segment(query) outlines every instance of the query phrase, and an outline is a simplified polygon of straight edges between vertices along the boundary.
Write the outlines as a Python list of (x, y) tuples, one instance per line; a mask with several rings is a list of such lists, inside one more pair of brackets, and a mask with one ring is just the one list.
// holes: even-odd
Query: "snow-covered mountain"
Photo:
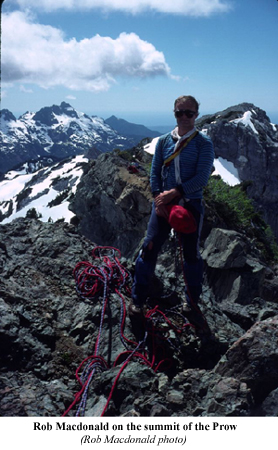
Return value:
[(45, 107), (35, 113), (27, 112), (17, 119), (9, 110), (1, 110), (1, 116), (0, 139), (0, 172), (4, 173), (30, 160), (35, 160), (51, 157), (54, 161), (58, 161), (67, 157), (82, 154), (94, 159), (98, 154), (118, 148), (125, 149), (134, 146), (135, 141), (119, 133), (106, 123), (102, 118), (95, 116), (89, 116), (82, 112), (76, 111), (70, 104), (62, 102), (60, 106), (54, 105), (50, 107)]
[(74, 214), (68, 209), (69, 201), (74, 194), (83, 172), (84, 165), (88, 161), (83, 155), (78, 155), (48, 167), (41, 168), (34, 172), (30, 172), (30, 166), (26, 163), (18, 170), (8, 172), (0, 183), (0, 221), (2, 224), (7, 223), (18, 217), (23, 217), (34, 214), (45, 222), (63, 219), (68, 223)]
[[(101, 118), (96, 116), (90, 117), (84, 113), (76, 111), (69, 103), (62, 102), (60, 106), (45, 107), (35, 113), (27, 112), (18, 119), (8, 110), (1, 110), (0, 149), (0, 222), (7, 223), (20, 216), (24, 217), (28, 214), (37, 214), (43, 221), (63, 219), (69, 222), (73, 215), (68, 209), (68, 201), (74, 193), (83, 171), (82, 164), (90, 159), (95, 159), (102, 153), (109, 152), (116, 148), (123, 149), (131, 148), (139, 142), (141, 136), (131, 136), (134, 131), (134, 124), (125, 121), (126, 135), (113, 128)], [(149, 130), (138, 125), (143, 137), (147, 137)], [(151, 137), (156, 133), (152, 132)]]
[[(36, 114), (27, 114), (17, 121), (10, 113), (6, 113), (4, 136), (10, 138), (22, 135), (21, 143), (24, 151), (24, 139), (30, 138), (33, 129), (32, 140), (36, 140), (37, 133), (41, 130), (40, 142), (44, 142), (44, 154), (31, 160), (30, 153), (26, 152), (24, 163), (16, 169), (3, 174), (0, 184), (0, 223), (8, 222), (19, 216), (25, 216), (35, 209), (43, 221), (63, 219), (69, 222), (73, 215), (68, 209), (69, 201), (74, 194), (83, 171), (84, 163), (95, 156), (80, 146), (75, 146), (75, 151), (80, 153), (80, 157), (76, 155), (61, 161), (49, 151), (56, 145), (52, 139), (55, 133), (65, 133), (68, 129), (72, 142), (75, 139), (71, 133), (74, 125), (85, 132), (78, 135), (84, 142), (89, 140), (93, 122), (99, 124), (97, 138), (103, 133), (107, 142), (117, 142), (112, 138), (120, 139), (124, 146), (129, 142), (98, 118), (91, 118), (74, 110), (67, 104), (62, 103), (60, 107), (44, 108)], [(264, 111), (251, 104), (244, 103), (212, 115), (201, 117), (197, 124), (199, 130), (209, 135), (213, 141), (215, 150), (214, 175), (220, 175), (226, 183), (232, 186), (241, 182), (247, 182), (247, 193), (253, 199), (266, 220), (271, 225), (277, 237), (278, 233), (276, 205), (278, 196), (277, 184), (278, 138), (278, 126), (270, 122)], [(154, 138), (149, 144), (145, 145), (145, 151), (152, 154), (158, 138)], [(95, 157), (103, 152), (96, 150)], [(14, 161), (16, 156), (12, 151)], [(44, 123), (44, 127), (37, 125)], [(25, 157), (22, 151), (21, 158)]]

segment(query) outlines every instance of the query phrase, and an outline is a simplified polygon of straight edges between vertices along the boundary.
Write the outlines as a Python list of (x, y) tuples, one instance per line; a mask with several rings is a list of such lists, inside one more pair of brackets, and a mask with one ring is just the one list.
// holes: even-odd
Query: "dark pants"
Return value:
[[(134, 280), (132, 288), (132, 295), (133, 301), (136, 306), (142, 306), (145, 302), (148, 295), (148, 290), (150, 282), (155, 270), (158, 255), (164, 242), (165, 242), (169, 235), (171, 227), (164, 218), (156, 215), (154, 204), (148, 226), (146, 237), (141, 250), (136, 260)], [(197, 225), (197, 229), (194, 233), (186, 234), (181, 234), (181, 240), (183, 249), (184, 263), (184, 272), (187, 283), (185, 288), (187, 301), (190, 303), (190, 297), (194, 303), (197, 303), (202, 290), (203, 272), (203, 262), (199, 250), (199, 241), (203, 222), (204, 212), (202, 201), (198, 200), (191, 200), (186, 203), (186, 207), (191, 211), (195, 218)]]

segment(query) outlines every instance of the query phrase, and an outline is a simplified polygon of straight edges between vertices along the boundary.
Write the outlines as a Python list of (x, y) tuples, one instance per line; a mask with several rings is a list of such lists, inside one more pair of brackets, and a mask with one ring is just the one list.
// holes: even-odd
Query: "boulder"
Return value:
[(244, 306), (252, 303), (253, 299), (260, 296), (265, 275), (266, 267), (252, 254), (250, 242), (241, 234), (232, 230), (226, 230), (215, 227), (206, 240), (202, 256), (208, 267), (208, 279), (216, 297), (220, 302), (239, 303)]
[[(78, 222), (78, 231), (94, 242), (102, 245), (108, 242), (112, 246), (117, 247), (126, 258), (132, 256), (140, 241), (144, 236), (149, 218), (152, 202), (148, 174), (145, 168), (147, 164), (144, 160), (139, 162), (139, 168), (136, 175), (129, 170), (130, 162), (116, 154), (103, 154), (98, 158), (97, 163), (93, 162), (88, 171), (79, 184), (77, 192), (72, 201), (70, 208), (76, 215)], [(147, 154), (141, 154), (141, 158), (147, 158)], [(150, 164), (150, 156), (148, 159)]]
[(264, 321), (259, 322), (254, 325), (239, 339), (233, 344), (215, 367), (215, 373), (219, 374), (226, 377), (233, 377), (244, 383), (249, 387), (256, 402), (259, 403), (269, 395), (270, 393), (278, 388), (278, 350), (277, 346), (278, 338), (278, 315)]
[(270, 269), (263, 260), (259, 258), (258, 252), (251, 241), (244, 234), (231, 230), (227, 230), (219, 228), (214, 228), (205, 241), (202, 255), (206, 265), (206, 279), (209, 286), (221, 311), (227, 315), (233, 322), (239, 324), (242, 329), (247, 330), (257, 321), (261, 321), (278, 313), (277, 302), (277, 278), (275, 270)]
[(246, 240), (244, 240), (243, 236), (235, 231), (216, 228), (213, 228), (205, 244), (204, 251), (202, 255), (210, 268), (217, 269), (230, 269), (234, 268), (236, 269), (243, 268), (247, 262), (247, 257), (248, 245)]

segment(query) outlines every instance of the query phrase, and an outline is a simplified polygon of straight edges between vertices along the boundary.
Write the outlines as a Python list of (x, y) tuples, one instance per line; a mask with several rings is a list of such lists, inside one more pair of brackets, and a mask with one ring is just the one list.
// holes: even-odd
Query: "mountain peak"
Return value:
[(60, 105), (61, 109), (65, 109), (63, 108), (67, 109), (70, 108), (68, 109), (73, 109), (73, 107), (68, 103), (64, 101), (62, 101)]
[(1, 110), (0, 114), (1, 120), (8, 121), (16, 121), (16, 117), (7, 109), (2, 109), (4, 110)]
[(70, 104), (63, 101), (62, 103), (61, 101), (60, 107), (59, 107), (62, 112), (62, 113), (74, 118), (78, 118), (78, 113), (76, 111)]
[(50, 126), (58, 123), (56, 116), (66, 115), (73, 118), (78, 118), (78, 114), (74, 108), (69, 104), (65, 102), (61, 102), (60, 106), (56, 105), (53, 105), (49, 107), (44, 107), (39, 110), (34, 116), (34, 120), (43, 124)]
[(230, 121), (238, 119), (243, 116), (246, 112), (251, 111), (253, 120), (256, 120), (260, 122), (271, 122), (265, 111), (251, 103), (244, 102), (227, 108), (225, 110), (219, 111), (215, 113), (202, 116), (201, 118), (196, 121), (197, 125), (201, 126), (206, 123), (212, 123), (217, 120), (226, 120)]
[(133, 137), (137, 136), (141, 137), (141, 139), (148, 137), (152, 138), (160, 135), (160, 133), (149, 129), (146, 126), (129, 122), (123, 119), (118, 118), (114, 115), (112, 115), (112, 116), (105, 120), (105, 122), (119, 133), (122, 134), (129, 136), (133, 136)]

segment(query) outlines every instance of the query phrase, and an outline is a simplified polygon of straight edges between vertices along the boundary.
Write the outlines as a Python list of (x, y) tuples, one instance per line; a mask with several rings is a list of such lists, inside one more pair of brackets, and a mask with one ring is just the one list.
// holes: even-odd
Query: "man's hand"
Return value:
[(157, 195), (154, 200), (156, 213), (159, 216), (163, 217), (167, 220), (168, 220), (169, 214), (166, 205), (170, 203), (173, 199), (181, 196), (179, 190), (175, 188), (168, 191), (165, 191)]
[(161, 217), (163, 217), (167, 220), (168, 220), (169, 214), (166, 206), (164, 205), (156, 206), (155, 204), (155, 210), (157, 215)]
[(181, 197), (181, 195), (178, 189), (175, 188), (168, 191), (165, 191), (157, 195), (154, 200), (156, 206), (165, 205), (169, 204), (174, 198)]

